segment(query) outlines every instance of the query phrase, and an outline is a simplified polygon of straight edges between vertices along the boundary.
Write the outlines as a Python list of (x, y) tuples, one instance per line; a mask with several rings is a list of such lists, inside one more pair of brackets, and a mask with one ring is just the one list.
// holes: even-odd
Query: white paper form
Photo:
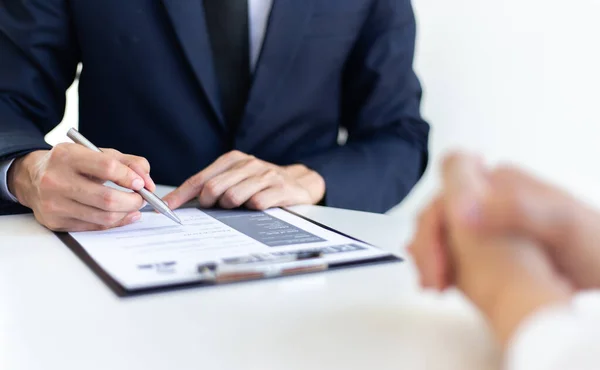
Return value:
[(357, 261), (389, 256), (389, 253), (326, 229), (282, 209), (274, 209), (263, 212), (243, 210), (215, 210), (181, 209), (176, 212), (183, 222), (183, 226), (175, 224), (162, 215), (151, 212), (144, 213), (141, 221), (131, 225), (106, 231), (74, 233), (70, 234), (100, 267), (126, 289), (131, 290), (194, 282), (200, 279), (197, 265), (214, 262), (221, 263), (230, 258), (238, 258), (257, 253), (277, 256), (291, 252), (320, 249), (324, 251), (324, 257), (329, 263)]

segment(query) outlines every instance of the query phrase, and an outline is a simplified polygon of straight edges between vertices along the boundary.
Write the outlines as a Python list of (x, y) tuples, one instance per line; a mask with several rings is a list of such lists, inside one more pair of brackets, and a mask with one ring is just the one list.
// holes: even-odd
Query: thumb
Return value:
[(454, 245), (460, 245), (464, 243), (468, 243), (472, 238), (470, 225), (478, 218), (481, 211), (481, 203), (487, 191), (487, 182), (486, 175), (478, 158), (467, 154), (459, 153), (449, 155), (443, 162), (444, 204), (449, 235)]

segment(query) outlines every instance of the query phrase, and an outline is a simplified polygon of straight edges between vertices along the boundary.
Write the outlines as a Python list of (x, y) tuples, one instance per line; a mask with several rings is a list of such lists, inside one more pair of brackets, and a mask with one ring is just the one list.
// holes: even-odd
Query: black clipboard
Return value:
[[(134, 289), (128, 289), (124, 287), (104, 270), (85, 250), (69, 233), (59, 232), (61, 233), (55, 233), (60, 240), (84, 263), (119, 297), (123, 298), (158, 293), (163, 293), (178, 290), (205, 287), (211, 287), (231, 284), (255, 282), (265, 279), (276, 279), (290, 277), (288, 276), (282, 276), (270, 278), (264, 278), (232, 283), (218, 284), (202, 281), (197, 281), (164, 285)], [(339, 263), (332, 263), (327, 270), (314, 273), (320, 273), (355, 267), (387, 263), (394, 263), (403, 262), (403, 258), (391, 254), (390, 255), (363, 260)], [(306, 217), (286, 208), (282, 208), (283, 210), (322, 228), (348, 238), (355, 241), (370, 245), (370, 244), (343, 233)]]

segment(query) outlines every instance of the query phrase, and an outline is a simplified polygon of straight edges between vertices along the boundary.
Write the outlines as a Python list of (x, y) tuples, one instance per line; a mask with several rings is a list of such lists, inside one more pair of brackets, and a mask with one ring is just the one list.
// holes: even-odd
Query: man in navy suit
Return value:
[[(33, 210), (37, 220), (52, 230), (92, 230), (123, 225), (139, 219), (142, 200), (136, 193), (125, 193), (101, 185), (108, 180), (131, 189), (154, 188), (154, 182), (181, 186), (165, 198), (172, 209), (197, 196), (203, 206), (264, 208), (302, 204), (318, 204), (383, 213), (403, 199), (422, 175), (427, 163), (428, 126), (420, 117), (421, 88), (412, 68), (415, 39), (415, 22), (410, 0), (0, 0), (0, 209), (19, 203)], [(96, 153), (74, 144), (62, 144), (50, 149), (43, 136), (61, 121), (65, 106), (65, 92), (73, 82), (78, 64), (84, 65), (79, 83), (80, 131), (98, 146), (119, 149)], [(337, 142), (340, 127), (349, 133), (345, 143)]]

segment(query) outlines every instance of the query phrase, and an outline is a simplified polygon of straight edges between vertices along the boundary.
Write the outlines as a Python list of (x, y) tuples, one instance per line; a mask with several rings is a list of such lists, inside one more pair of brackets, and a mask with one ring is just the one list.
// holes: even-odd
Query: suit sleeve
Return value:
[(424, 173), (428, 160), (428, 144), (429, 126), (420, 116), (421, 87), (413, 69), (416, 30), (415, 19), (410, 0), (373, 0), (372, 9), (347, 63), (344, 77), (343, 100), (343, 125), (348, 129), (348, 139), (346, 144), (328, 152), (304, 159), (303, 163), (320, 173), (326, 181), (327, 189), (325, 204), (329, 206), (384, 213), (404, 199)]
[(72, 31), (71, 19), (66, 0), (0, 0), (0, 161), (8, 160), (35, 150), (49, 148), (43, 136), (59, 124), (64, 114), (65, 106), (65, 93), (74, 79), (79, 58), (79, 54)]

